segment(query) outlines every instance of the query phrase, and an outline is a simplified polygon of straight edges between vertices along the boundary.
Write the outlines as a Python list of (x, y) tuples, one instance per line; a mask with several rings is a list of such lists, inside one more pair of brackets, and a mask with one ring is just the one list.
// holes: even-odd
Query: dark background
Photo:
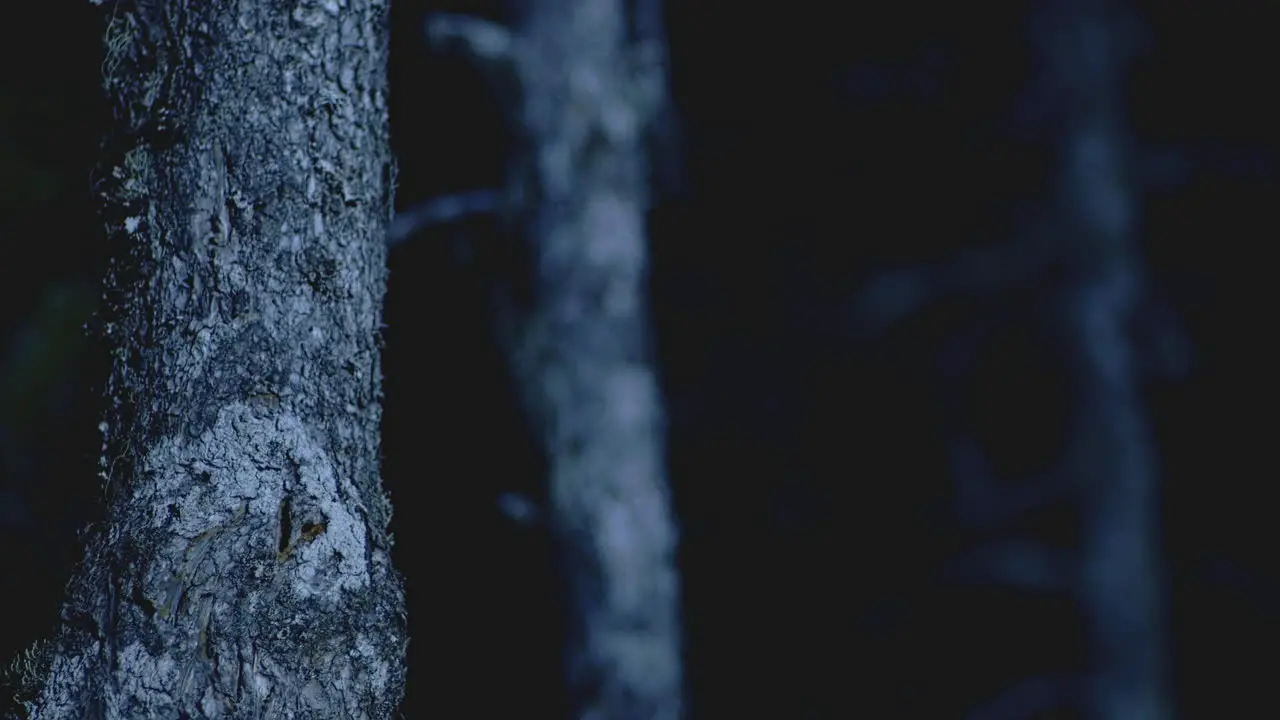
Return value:
[[(1082, 620), (1069, 595), (942, 579), (947, 562), (979, 540), (951, 518), (954, 485), (946, 441), (959, 428), (977, 437), (996, 471), (1013, 484), (1046, 473), (1062, 461), (1072, 401), (1045, 314), (1057, 295), (1043, 284), (944, 296), (877, 333), (858, 326), (846, 309), (886, 270), (935, 266), (967, 248), (1012, 243), (1048, 201), (1057, 151), (1054, 96), (1028, 30), (1038, 2), (837, 4), (800, 0), (788, 3), (671, 3), (668, 18), (674, 104), (681, 122), (681, 182), (665, 184), (652, 210), (652, 293), (669, 415), (669, 466), (681, 525), (690, 702), (697, 717), (962, 717), (1021, 678), (1087, 670)], [(1271, 421), (1268, 284), (1276, 235), (1278, 10), (1264, 2), (1175, 3), (1127, 3), (1133, 55), (1124, 78), (1141, 245), (1151, 290), (1134, 343), (1154, 358), (1141, 381), (1160, 465), (1176, 704), (1184, 718), (1276, 715), (1273, 650), (1280, 639), (1280, 574), (1273, 556)], [(556, 567), (547, 535), (498, 511), (505, 492), (540, 500), (542, 464), (491, 336), (489, 286), (513, 271), (496, 219), (480, 216), (426, 230), (393, 249), (386, 311), (384, 475), (396, 508), (397, 565), (406, 577), (412, 626), (407, 718), (463, 708), (467, 717), (562, 714)], [(85, 1), (15, 5), (0, 42), (0, 502), (0, 657), (47, 633), (80, 548), (75, 530), (96, 513), (97, 390), (106, 370), (79, 332), (93, 311), (105, 258), (89, 180), (108, 115), (100, 94), (102, 14)], [(393, 11), (392, 118), (401, 207), (502, 182), (510, 142), (502, 115), (482, 77), (463, 60), (431, 53), (420, 32), (426, 12), (444, 9), (502, 17), (497, 5), (396, 0)], [(1016, 532), (1049, 546), (1076, 544), (1080, 519), (1067, 503), (1024, 518)], [(978, 332), (977, 355), (963, 373), (948, 372), (947, 348)]]

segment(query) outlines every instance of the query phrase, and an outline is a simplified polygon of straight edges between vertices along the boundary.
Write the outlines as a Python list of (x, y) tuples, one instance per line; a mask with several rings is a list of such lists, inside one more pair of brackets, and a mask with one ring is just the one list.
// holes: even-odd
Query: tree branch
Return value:
[(1023, 720), (1041, 715), (1076, 703), (1079, 692), (1079, 679), (1064, 675), (1037, 675), (1020, 680), (1004, 690), (993, 699), (967, 714), (967, 720)]
[(467, 15), (440, 13), (430, 15), (425, 21), (425, 33), (430, 44), (434, 47), (459, 51), (490, 65), (510, 65), (514, 60), (516, 43), (514, 35), (507, 29), (498, 24)]
[(931, 304), (947, 297), (996, 295), (1032, 282), (1061, 255), (1053, 228), (1039, 226), (1030, 228), (1021, 238), (1006, 244), (965, 249), (946, 262), (890, 269), (872, 278), (850, 302), (844, 319), (846, 327), (857, 337), (868, 338), (881, 334)]
[(956, 490), (954, 513), (957, 523), (966, 529), (991, 531), (1001, 528), (1029, 513), (1068, 499), (1079, 487), (1073, 476), (1060, 470), (1052, 471), (1041, 477), (1018, 483), (998, 483), (985, 454), (973, 437), (958, 434), (948, 441), (948, 454)]
[(1059, 592), (1071, 590), (1075, 583), (1073, 568), (1078, 565), (1078, 558), (1071, 552), (1048, 548), (1030, 541), (1004, 541), (974, 547), (961, 553), (945, 566), (942, 573), (943, 579), (955, 582), (1002, 585), (1037, 592)]
[(423, 202), (395, 215), (389, 229), (387, 241), (388, 245), (393, 247), (411, 238), (429, 227), (457, 222), (471, 215), (493, 213), (497, 212), (503, 204), (503, 193), (495, 189), (480, 189), (436, 198)]

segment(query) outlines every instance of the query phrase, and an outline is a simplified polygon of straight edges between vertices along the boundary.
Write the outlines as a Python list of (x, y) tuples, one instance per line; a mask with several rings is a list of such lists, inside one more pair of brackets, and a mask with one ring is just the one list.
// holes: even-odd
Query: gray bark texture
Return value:
[(120, 2), (109, 10), (105, 83), (119, 122), (97, 179), (115, 257), (109, 272), (101, 332), (112, 348), (102, 462), (108, 514), (85, 534), (87, 555), (71, 581), (57, 634), (24, 657), (25, 713), (38, 718), (388, 718), (403, 694), (406, 635), (402, 584), (390, 564), (389, 507), (379, 479), (380, 313), (386, 278), (384, 241), (390, 214), (386, 0), (300, 0), (290, 3), (169, 0), (160, 3)]
[(505, 331), (514, 372), (550, 463), (550, 521), (560, 543), (571, 623), (565, 660), (575, 717), (593, 720), (676, 720), (682, 713), (680, 595), (675, 563), (677, 537), (666, 478), (662, 404), (651, 354), (647, 296), (647, 135), (665, 94), (665, 48), (654, 40), (655, 23), (636, 24), (622, 0), (534, 0), (522, 3), (512, 31), (467, 18), (435, 17), (427, 28), (436, 43), (458, 42), (489, 67), (509, 106), (520, 142), (520, 157), (513, 163), (511, 205), (532, 251), (532, 295), (509, 306)]

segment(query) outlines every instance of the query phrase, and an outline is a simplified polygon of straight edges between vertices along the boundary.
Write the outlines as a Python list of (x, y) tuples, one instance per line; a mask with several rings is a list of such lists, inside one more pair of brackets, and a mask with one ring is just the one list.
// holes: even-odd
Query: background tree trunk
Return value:
[(436, 17), (429, 29), (437, 41), (459, 40), (494, 72), (516, 125), (518, 158), (511, 164), (511, 201), (519, 232), (531, 243), (532, 294), (505, 306), (503, 331), (524, 403), (539, 432), (550, 466), (550, 523), (559, 543), (568, 592), (569, 632), (566, 662), (574, 717), (617, 720), (673, 720), (682, 714), (679, 585), (675, 565), (676, 533), (666, 479), (661, 398), (653, 362), (647, 302), (647, 134), (665, 96), (665, 55), (653, 6), (641, 3), (649, 17), (637, 24), (621, 0), (539, 1), (521, 4), (513, 32), (465, 18)]
[(1040, 33), (1046, 68), (1063, 92), (1063, 117), (1058, 194), (1059, 221), (1072, 235), (1073, 275), (1060, 316), (1072, 374), (1076, 409), (1067, 465), (1082, 481), (1082, 570), (1077, 594), (1086, 619), (1093, 666), (1085, 682), (1084, 705), (1087, 716), (1099, 720), (1166, 720), (1173, 716), (1166, 667), (1168, 647), (1165, 561), (1161, 547), (1161, 490), (1154, 450), (1154, 438), (1139, 391), (1140, 365), (1132, 331), (1147, 287), (1141, 252), (1136, 243), (1138, 208), (1125, 124), (1122, 70), (1127, 54), (1116, 7), (1100, 0), (1050, 0), (1042, 10)]
[[(948, 441), (956, 484), (957, 520), (962, 528), (1005, 537), (960, 554), (944, 574), (948, 580), (989, 581), (1040, 591), (1070, 592), (1082, 614), (1089, 660), (1079, 678), (1036, 674), (1011, 685), (973, 715), (982, 718), (1023, 717), (1071, 705), (1096, 720), (1165, 720), (1173, 715), (1168, 673), (1166, 561), (1161, 546), (1161, 487), (1153, 434), (1139, 386), (1144, 370), (1162, 363), (1138, 345), (1134, 330), (1159, 324), (1150, 314), (1151, 292), (1138, 235), (1140, 176), (1131, 166), (1134, 154), (1125, 128), (1124, 69), (1135, 44), (1122, 6), (1094, 0), (1047, 0), (1034, 6), (1029, 28), (1046, 90), (1041, 98), (1055, 148), (1052, 192), (1027, 233), (1012, 244), (963, 252), (948, 265), (886, 273), (871, 284), (853, 313), (866, 328), (879, 329), (898, 323), (928, 302), (973, 292), (1006, 293), (1021, 287), (1037, 287), (1050, 298), (1035, 315), (1037, 326), (1060, 350), (1070, 409), (1061, 459), (1053, 469), (1029, 478), (1001, 478), (972, 432), (950, 427)], [(1020, 522), (1067, 502), (1074, 505), (1080, 518), (1079, 547), (1070, 552), (1017, 537)], [(970, 372), (983, 332), (968, 331), (951, 340), (951, 382)], [(986, 396), (980, 402), (994, 405), (1000, 399)]]
[(27, 656), (27, 710), (41, 718), (240, 717), (387, 718), (395, 711), (403, 691), (404, 611), (399, 578), (390, 565), (389, 506), (379, 484), (379, 319), (385, 283), (385, 237), (390, 207), (385, 65), (387, 57), (386, 1), (267, 3), (119, 3), (110, 14), (104, 78), (119, 122), (97, 179), (114, 252), (101, 331), (113, 349), (102, 459), (109, 514), (87, 534), (88, 551), (68, 590), (60, 632)]

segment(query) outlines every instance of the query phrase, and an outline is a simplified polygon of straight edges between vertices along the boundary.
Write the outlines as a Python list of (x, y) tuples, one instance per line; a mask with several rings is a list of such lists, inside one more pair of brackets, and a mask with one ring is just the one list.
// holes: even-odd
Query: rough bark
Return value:
[(384, 718), (392, 716), (403, 692), (404, 606), (400, 580), (390, 565), (389, 508), (379, 480), (379, 321), (386, 274), (384, 241), (390, 212), (386, 79), (386, 0), (305, 0), (289, 3), (171, 0), (163, 3), (121, 2), (109, 9), (105, 82), (119, 125), (108, 143), (98, 182), (115, 257), (109, 272), (101, 334), (112, 347), (102, 461), (107, 517), (86, 533), (87, 555), (70, 583), (58, 634), (27, 657), (25, 710), (39, 718), (301, 717)]
[(682, 710), (678, 579), (675, 567), (676, 533), (666, 481), (662, 405), (648, 340), (646, 227), (647, 192), (646, 133), (665, 92), (664, 48), (651, 41), (652, 21), (636, 28), (622, 0), (537, 0), (521, 4), (515, 32), (461, 18), (438, 17), (428, 27), (435, 41), (457, 40), (491, 68), (508, 101), (520, 142), (520, 157), (513, 163), (511, 204), (530, 246), (534, 265), (528, 305), (513, 310), (507, 330), (512, 366), (550, 462), (550, 522), (559, 540), (567, 581), (570, 628), (566, 667), (575, 717), (596, 720), (675, 720)]

